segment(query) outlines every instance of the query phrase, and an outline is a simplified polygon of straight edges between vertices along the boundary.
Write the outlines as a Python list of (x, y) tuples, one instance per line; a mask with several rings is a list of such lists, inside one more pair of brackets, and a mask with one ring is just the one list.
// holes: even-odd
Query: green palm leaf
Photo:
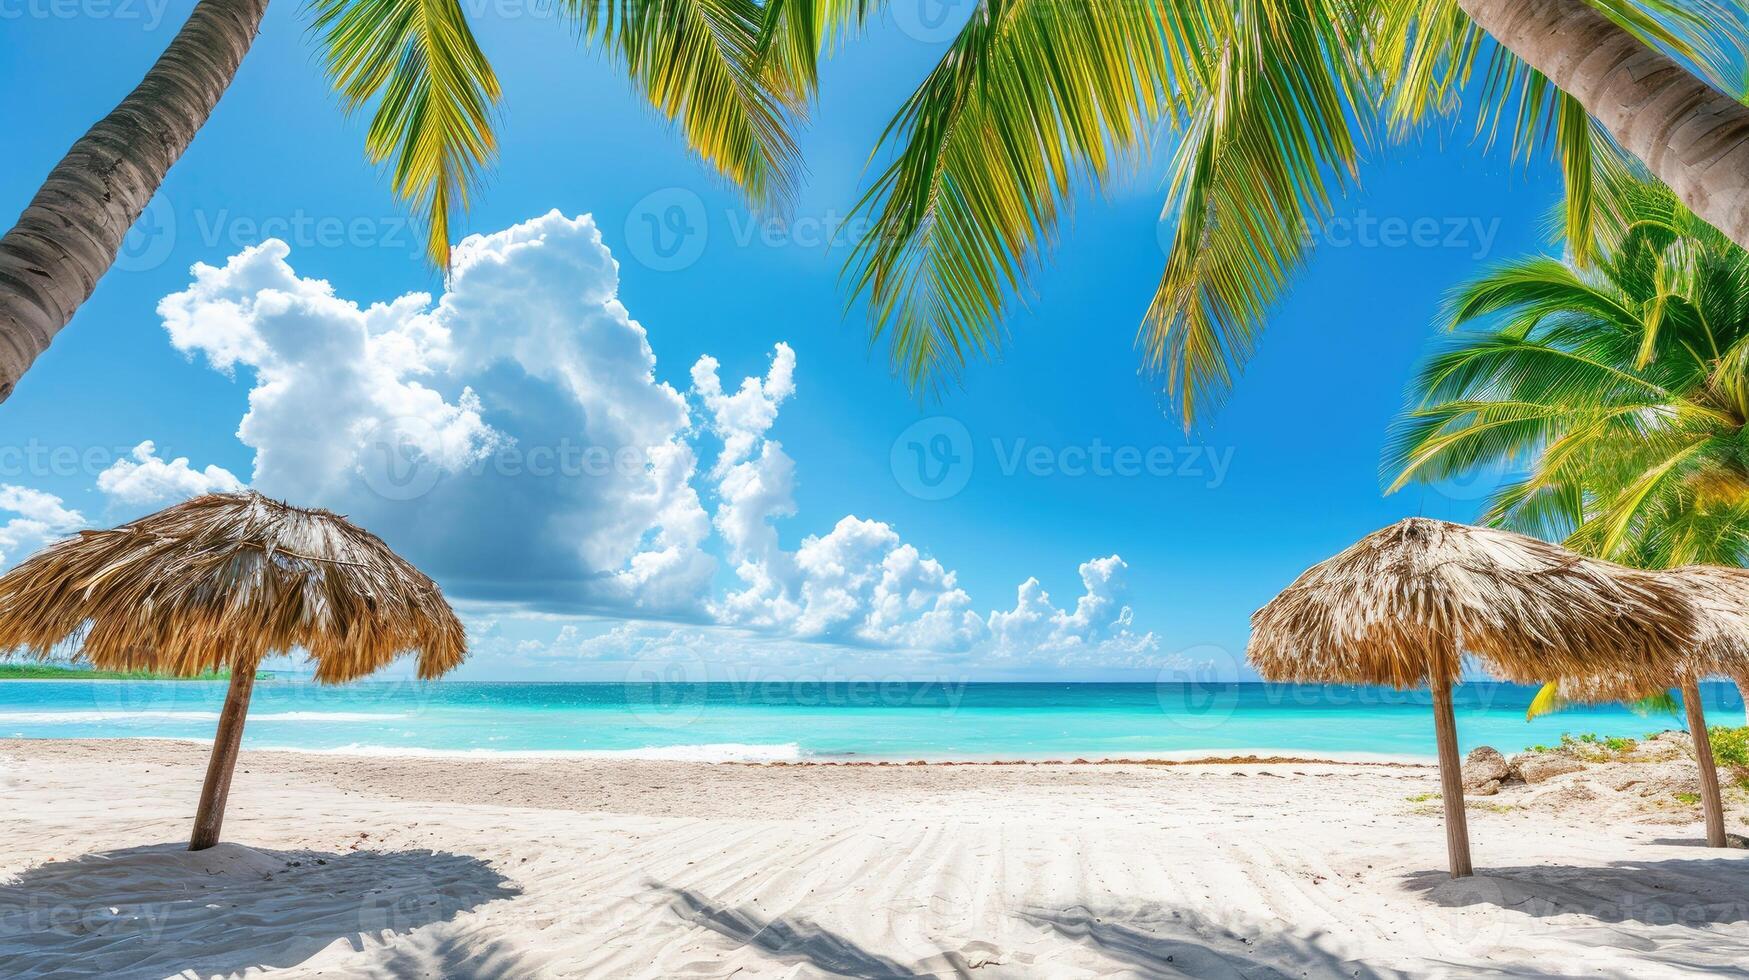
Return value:
[(427, 255), (442, 268), (448, 265), (451, 215), (466, 207), (469, 191), (496, 150), (490, 114), (500, 95), (498, 83), (456, 0), (312, 0), (313, 30), (323, 36), (326, 71), (350, 112), (376, 101), (366, 138), (367, 155), (373, 163), (388, 163), (392, 190), (421, 216), (427, 232)]
[[(1663, 187), (1621, 184), (1611, 190), (1623, 207), (1620, 227), (1595, 235), (1595, 250), (1584, 263), (1569, 250), (1569, 260), (1533, 259), (1507, 263), (1468, 282), (1453, 295), (1447, 318), (1470, 329), (1429, 359), (1411, 386), (1410, 403), (1395, 425), (1383, 466), (1391, 491), (1413, 480), (1443, 480), (1486, 467), (1516, 473), (1494, 492), (1481, 518), (1486, 522), (1558, 540), (1576, 551), (1653, 569), (1691, 563), (1741, 565), (1749, 561), (1749, 316), (1749, 253), (1694, 220)], [(1558, 691), (1550, 685), (1532, 703), (1530, 717), (1562, 707)], [(1646, 710), (1663, 710), (1666, 695), (1639, 703)]]
[[(1430, 117), (1453, 114), (1481, 94), (1478, 132), (1491, 138), (1508, 118), (1520, 157), (1548, 145), (1564, 169), (1570, 203), (1561, 226), (1578, 258), (1624, 233), (1626, 204), (1615, 193), (1638, 169), (1574, 101), (1483, 36), (1454, 0), (1245, 0), (1098, 4), (1083, 0), (983, 0), (951, 48), (888, 128), (876, 158), (886, 160), (862, 205), (875, 228), (846, 263), (854, 296), (867, 298), (874, 337), (890, 341), (896, 371), (925, 388), (1000, 346), (1002, 323), (1029, 283), (1074, 190), (1102, 185), (1115, 165), (1136, 158), (1154, 121), (1169, 120), (1179, 136), (1163, 218), (1172, 230), (1171, 248), (1138, 337), (1147, 364), (1158, 370), (1186, 425), (1221, 401), (1254, 350), (1268, 314), (1303, 263), (1313, 230), (1348, 183), (1376, 125), (1404, 138)], [(1734, 92), (1742, 85), (1743, 12), (1712, 0), (1594, 0), (1618, 24)], [(818, 47), (817, 18), (793, 18), (794, 53)], [(1473, 75), (1486, 56), (1486, 76)]]
[(874, 337), (888, 337), (894, 369), (915, 385), (928, 386), (961, 370), (969, 358), (997, 348), (999, 323), (1034, 267), (1036, 252), (1050, 243), (1068, 195), (1079, 185), (1098, 185), (1118, 163), (1136, 157), (1156, 120), (1174, 111), (1166, 80), (1194, 76), (1207, 56), (1207, 27), (1200, 16), (1169, 5), (1090, 0), (983, 0), (939, 64), (899, 111), (881, 139), (891, 158), (858, 206), (874, 228), (852, 251), (846, 268), (856, 296), (866, 296)]
[(884, 0), (764, 0), (757, 52), (758, 68), (792, 108), (799, 108), (815, 95), (818, 85), (818, 60), (820, 55), (830, 52), (840, 40), (861, 29)]
[[(1558, 682), (1543, 684), (1526, 710), (1526, 721), (1565, 710), (1572, 704), (1561, 696)], [(1625, 705), (1629, 710), (1642, 717), (1660, 714), (1678, 715), (1681, 709), (1680, 703), (1670, 692), (1666, 691), (1630, 702)]]
[(713, 168), (744, 191), (754, 208), (782, 213), (791, 205), (801, 171), (800, 153), (790, 132), (783, 94), (766, 84), (761, 58), (763, 13), (754, 0), (562, 0), (562, 8), (580, 24), (585, 36), (623, 63), (635, 85), (661, 114), (680, 128), (690, 146)]
[(1201, 411), (1216, 406), (1251, 355), (1268, 312), (1303, 259), (1312, 229), (1329, 213), (1331, 198), (1355, 170), (1363, 137), (1355, 123), (1369, 79), (1353, 48), (1359, 26), (1348, 3), (1253, 0), (1234, 4), (1228, 19), (1217, 22), (1222, 45), (1214, 69), (1195, 96), (1196, 113), (1175, 157), (1165, 216), (1175, 227), (1168, 258), (1140, 337), (1149, 365), (1162, 372), (1187, 428)]

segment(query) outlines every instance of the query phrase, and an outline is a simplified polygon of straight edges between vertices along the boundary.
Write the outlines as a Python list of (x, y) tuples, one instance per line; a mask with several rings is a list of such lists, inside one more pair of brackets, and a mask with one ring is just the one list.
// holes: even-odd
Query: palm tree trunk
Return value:
[(1628, 151), (1640, 159), (1698, 215), (1739, 244), (1749, 248), (1749, 108), (1718, 91), (1661, 52), (1653, 50), (1581, 0), (1457, 0), (1460, 7), (1498, 43), (1544, 74), (1560, 89), (1577, 99)]
[(257, 33), (268, 0), (200, 0), (190, 17), (139, 85), (109, 114), (78, 140), (51, 172), (14, 227), (0, 241), (0, 402), (10, 395), (23, 374), (63, 328), (113, 262), (124, 237), (228, 87)]

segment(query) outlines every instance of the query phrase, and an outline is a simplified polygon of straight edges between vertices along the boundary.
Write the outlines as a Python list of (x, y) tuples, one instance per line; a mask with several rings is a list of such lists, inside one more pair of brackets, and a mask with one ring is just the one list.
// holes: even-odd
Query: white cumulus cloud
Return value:
[(377, 531), (461, 595), (620, 610), (679, 613), (699, 607), (716, 561), (700, 547), (711, 526), (691, 483), (695, 464), (686, 399), (654, 375), (655, 359), (644, 330), (617, 299), (618, 271), (590, 216), (568, 218), (555, 211), (496, 233), (470, 236), (456, 247), (448, 289), (437, 301), (421, 292), (366, 306), (337, 296), (330, 283), (297, 275), (287, 245), (275, 240), (243, 251), (220, 267), (198, 265), (190, 288), (166, 298), (158, 307), (174, 345), (226, 372), (252, 372), (249, 408), (236, 433), (255, 453), (252, 485), (264, 492), (349, 513)]
[(77, 510), (66, 507), (62, 498), (43, 491), (10, 484), (0, 484), (0, 515), (12, 514), (0, 526), (0, 568), (11, 565), (49, 541), (87, 526), (86, 518)]
[(809, 535), (793, 553), (780, 547), (776, 521), (796, 515), (793, 493), (796, 465), (771, 434), (781, 404), (795, 392), (795, 357), (789, 346), (779, 344), (764, 378), (746, 378), (732, 395), (725, 393), (714, 358), (701, 358), (692, 369), (693, 391), (707, 412), (706, 427), (722, 439), (724, 447), (711, 471), (717, 504), (713, 519), (741, 585), (710, 603), (709, 609), (720, 624), (763, 630), (812, 641), (986, 655), (1001, 659), (1096, 660), (1109, 654), (1130, 663), (1153, 656), (1158, 644), (1152, 634), (1131, 631), (1131, 610), (1122, 604), (1127, 566), (1118, 555), (1095, 559), (1079, 567), (1084, 591), (1070, 611), (1055, 607), (1036, 578), (1021, 585), (1016, 609), (979, 615), (955, 572), (907, 541), (888, 523), (847, 514), (824, 534)]
[(166, 461), (159, 457), (154, 442), (148, 439), (134, 447), (130, 458), (118, 459), (96, 477), (98, 489), (113, 500), (123, 504), (145, 506), (169, 503), (212, 492), (234, 492), (243, 488), (242, 482), (229, 471), (213, 464), (196, 471), (185, 456)]
[(444, 325), (425, 311), (430, 298), (421, 292), (365, 307), (337, 296), (329, 282), (299, 277), (288, 262), (290, 247), (275, 239), (244, 250), (219, 267), (196, 264), (192, 286), (161, 301), (158, 308), (174, 347), (190, 355), (202, 354), (221, 371), (253, 370), (255, 383), (236, 435), (255, 451), (253, 483), (265, 491), (303, 500), (342, 497), (352, 486), (365, 456), (387, 431), (441, 470), (454, 470), (485, 457), (500, 439), (482, 420), (477, 396), (465, 387), (450, 397), (422, 381), (454, 363), (452, 340)]
[(1056, 607), (1037, 578), (1029, 578), (1018, 587), (1015, 608), (991, 613), (988, 622), (993, 657), (1053, 660), (1064, 664), (1099, 660), (1131, 662), (1152, 655), (1159, 646), (1153, 634), (1133, 632), (1133, 610), (1122, 602), (1126, 589), (1127, 564), (1116, 554), (1082, 563), (1078, 569), (1083, 589), (1072, 610)]
[[(348, 513), (435, 576), (457, 598), (516, 607), (532, 615), (625, 617), (642, 625), (580, 639), (575, 630), (552, 639), (502, 637), (481, 622), (474, 637), (484, 648), (528, 664), (547, 656), (585, 660), (696, 653), (729, 636), (783, 651), (820, 644), (1005, 660), (1151, 657), (1154, 635), (1134, 632), (1123, 597), (1125, 564), (1116, 554), (1081, 565), (1082, 593), (1069, 608), (1057, 608), (1035, 579), (1022, 584), (1015, 609), (979, 614), (956, 572), (884, 521), (850, 514), (786, 550), (777, 526), (796, 517), (796, 464), (775, 436), (782, 407), (798, 396), (797, 358), (789, 344), (776, 343), (764, 374), (726, 382), (715, 357), (698, 358), (683, 392), (661, 378), (649, 335), (618, 299), (618, 268), (591, 218), (551, 212), (495, 233), (471, 236), (455, 247), (448, 287), (437, 297), (416, 291), (369, 305), (338, 295), (330, 283), (298, 274), (289, 247), (271, 240), (216, 265), (196, 265), (189, 288), (166, 297), (158, 307), (173, 346), (248, 385), (248, 406), (235, 431), (254, 454), (250, 485), (268, 494)], [(161, 459), (149, 441), (100, 477), (103, 492), (128, 503), (157, 502), (243, 482), (223, 469)], [(708, 470), (700, 465), (699, 445), (720, 444)], [(719, 561), (732, 570), (732, 585), (716, 583)]]

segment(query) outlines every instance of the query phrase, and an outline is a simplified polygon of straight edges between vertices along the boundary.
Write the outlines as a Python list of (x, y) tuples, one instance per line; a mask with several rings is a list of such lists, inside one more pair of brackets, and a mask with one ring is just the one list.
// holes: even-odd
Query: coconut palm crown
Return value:
[(1590, 264), (1548, 257), (1519, 258), (1487, 272), (1457, 290), (1446, 307), (1447, 324), (1464, 332), (1423, 367), (1411, 386), (1411, 405), (1398, 423), (1383, 466), (1392, 490), (1414, 480), (1437, 481), (1489, 466), (1515, 473), (1487, 501), (1482, 521), (1563, 542), (1576, 551), (1650, 569), (1699, 564), (1737, 566), (1749, 558), (1749, 448), (1743, 428), (1749, 417), (1749, 253), (1698, 219), (1659, 185), (1641, 182), (1621, 188), (1627, 226)]

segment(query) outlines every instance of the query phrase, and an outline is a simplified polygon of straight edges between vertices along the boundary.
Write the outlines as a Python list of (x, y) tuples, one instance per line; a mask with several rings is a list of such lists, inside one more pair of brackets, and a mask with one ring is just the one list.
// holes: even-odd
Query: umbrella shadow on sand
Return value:
[[(1551, 865), (1490, 868), (1479, 870), (1476, 884), (1454, 881), (1442, 872), (1427, 871), (1408, 875), (1406, 885), (1446, 909), (1493, 905), (1538, 918), (1573, 915), (1611, 924), (1634, 923), (1651, 926), (1749, 925), (1749, 860), (1724, 858), (1622, 861), (1600, 867)], [(1743, 942), (1749, 950), (1749, 936)]]
[(1442, 872), (1426, 871), (1405, 876), (1404, 884), (1427, 900), (1420, 917), (1430, 939), (1449, 933), (1465, 937), (1472, 952), (1480, 939), (1486, 947), (1533, 949), (1549, 938), (1587, 946), (1612, 947), (1642, 963), (1698, 974), (1749, 976), (1749, 913), (1749, 860), (1720, 857), (1694, 859), (1624, 860), (1601, 866), (1544, 865), (1482, 868), (1474, 878), (1454, 881)]
[(516, 886), (477, 857), (429, 850), (328, 852), (259, 850), (228, 843), (194, 853), (175, 843), (97, 852), (30, 868), (0, 884), (0, 958), (8, 975), (162, 976), (184, 972), (206, 975), (297, 965), (339, 941), (357, 950), (388, 936), (447, 921), (485, 904), (520, 894)]

